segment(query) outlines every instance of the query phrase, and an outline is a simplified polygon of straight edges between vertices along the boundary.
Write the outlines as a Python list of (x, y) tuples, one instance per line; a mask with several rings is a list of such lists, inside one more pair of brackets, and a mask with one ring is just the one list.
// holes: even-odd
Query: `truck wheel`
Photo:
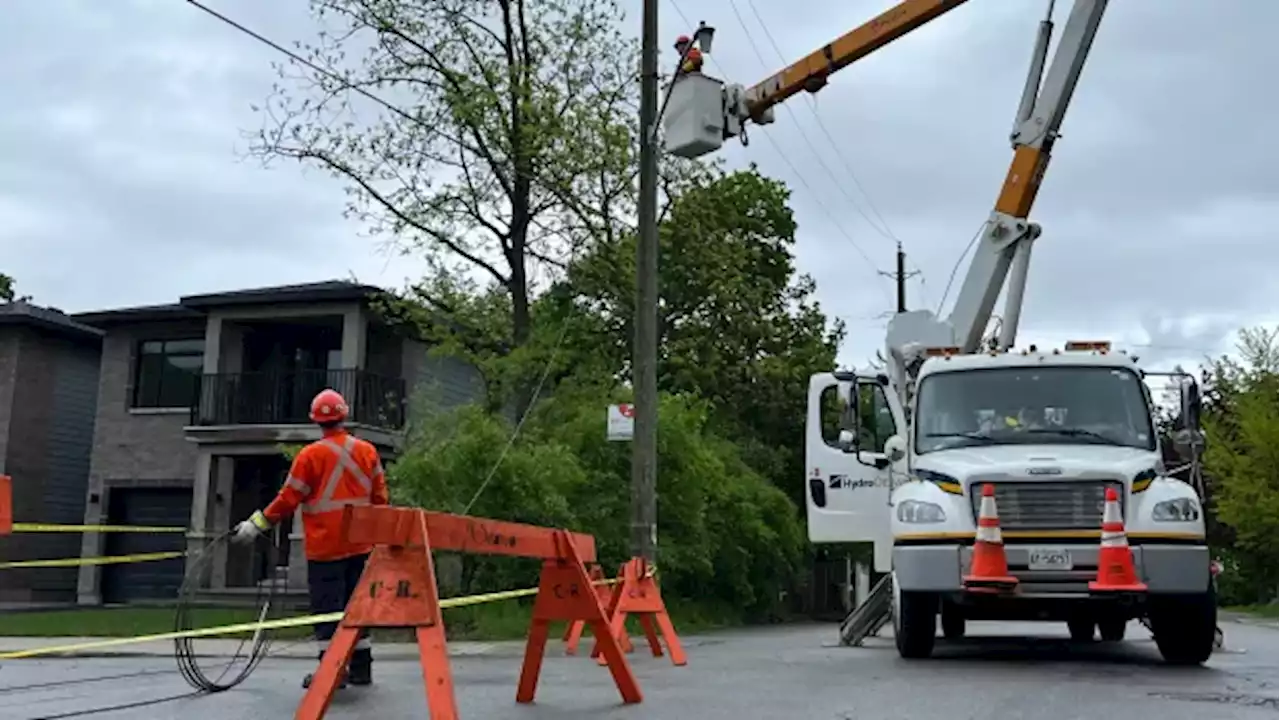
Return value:
[(1089, 642), (1093, 640), (1094, 636), (1095, 623), (1092, 618), (1073, 618), (1068, 620), (1068, 624), (1071, 640), (1075, 642)]
[(943, 602), (940, 615), (943, 637), (950, 640), (959, 639), (964, 636), (966, 628), (966, 620), (958, 607), (951, 603)]
[(899, 592), (894, 613), (894, 630), (896, 646), (902, 658), (911, 659), (928, 658), (932, 653), (936, 636), (939, 599), (936, 594), (925, 592)]
[(1123, 640), (1125, 636), (1127, 621), (1119, 618), (1100, 620), (1098, 624), (1099, 633), (1102, 641), (1107, 642), (1118, 642)]
[(1211, 586), (1205, 593), (1181, 595), (1155, 595), (1148, 600), (1148, 613), (1155, 642), (1166, 663), (1174, 665), (1196, 665), (1204, 663), (1212, 653), (1217, 625), (1216, 606), (1216, 594)]

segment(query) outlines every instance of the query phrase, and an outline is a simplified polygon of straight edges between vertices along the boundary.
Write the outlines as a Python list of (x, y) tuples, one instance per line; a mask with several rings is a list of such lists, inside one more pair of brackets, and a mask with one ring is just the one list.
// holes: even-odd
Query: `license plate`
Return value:
[(1065, 548), (1048, 548), (1040, 547), (1028, 549), (1028, 570), (1037, 570), (1067, 571), (1072, 569), (1073, 565), (1070, 551)]

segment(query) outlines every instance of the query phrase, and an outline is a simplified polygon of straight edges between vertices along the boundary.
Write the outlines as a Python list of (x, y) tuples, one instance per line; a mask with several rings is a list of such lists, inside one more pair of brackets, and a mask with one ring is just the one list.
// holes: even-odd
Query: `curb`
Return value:
[(1231, 613), (1223, 613), (1221, 618), (1233, 623), (1258, 627), (1280, 628), (1280, 622), (1276, 619), (1257, 617), (1243, 614)]

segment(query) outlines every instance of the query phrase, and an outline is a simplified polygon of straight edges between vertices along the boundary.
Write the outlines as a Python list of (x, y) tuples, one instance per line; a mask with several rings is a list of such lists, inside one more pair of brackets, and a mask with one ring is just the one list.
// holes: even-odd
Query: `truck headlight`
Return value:
[(1152, 517), (1153, 521), (1170, 522), (1185, 522), (1198, 520), (1200, 516), (1200, 510), (1196, 501), (1189, 498), (1179, 498), (1159, 502), (1152, 508)]
[(945, 522), (946, 518), (945, 512), (941, 506), (928, 502), (913, 500), (905, 500), (898, 503), (896, 512), (898, 520), (904, 523), (916, 524)]

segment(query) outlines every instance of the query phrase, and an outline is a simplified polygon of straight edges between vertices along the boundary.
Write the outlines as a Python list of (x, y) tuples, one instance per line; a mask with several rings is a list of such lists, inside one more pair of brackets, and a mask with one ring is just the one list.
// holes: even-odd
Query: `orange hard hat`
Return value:
[(318, 423), (335, 422), (345, 420), (348, 414), (348, 406), (342, 395), (335, 390), (327, 388), (318, 393), (311, 402), (310, 413), (311, 420)]

